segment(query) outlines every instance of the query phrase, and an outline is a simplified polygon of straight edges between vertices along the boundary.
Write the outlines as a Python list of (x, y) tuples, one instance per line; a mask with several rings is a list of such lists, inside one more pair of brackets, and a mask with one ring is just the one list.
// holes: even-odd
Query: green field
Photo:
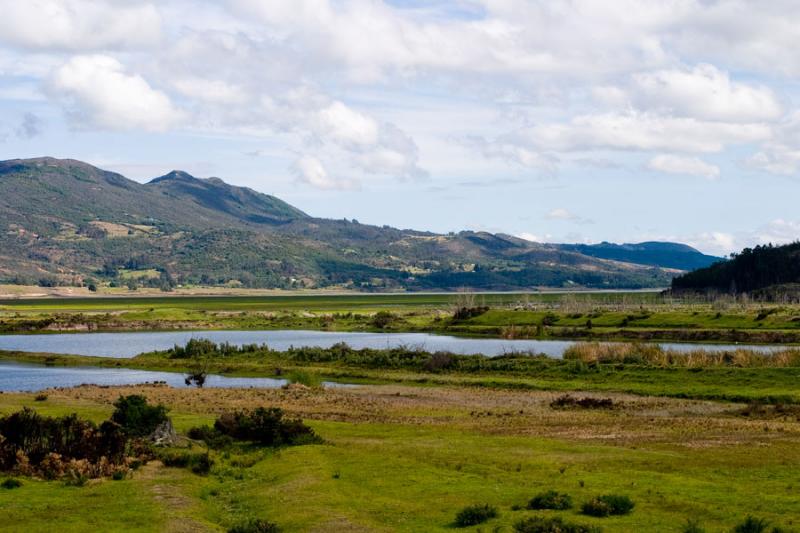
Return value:
[[(376, 386), (348, 391), (181, 391), (155, 387), (128, 388), (170, 405), (178, 431), (213, 420), (211, 413), (223, 406), (250, 404), (278, 405), (307, 419), (326, 443), (274, 451), (246, 448), (214, 453), (215, 465), (208, 477), (152, 463), (122, 481), (93, 481), (83, 487), (68, 487), (60, 482), (25, 480), (22, 488), (0, 491), (0, 506), (5, 512), (0, 531), (49, 531), (56, 522), (63, 531), (223, 531), (245, 517), (265, 517), (289, 531), (449, 531), (456, 512), (468, 504), (487, 503), (497, 506), (501, 517), (471, 531), (510, 531), (516, 520), (533, 515), (560, 515), (572, 522), (602, 526), (604, 531), (680, 531), (687, 518), (697, 518), (708, 531), (728, 531), (750, 513), (786, 528), (794, 526), (800, 509), (797, 497), (800, 428), (796, 419), (768, 418), (759, 420), (737, 415), (737, 406), (610, 395), (620, 407), (609, 411), (563, 411), (547, 407), (554, 396), (548, 393), (433, 387)], [(76, 412), (99, 421), (110, 413), (110, 401), (124, 390), (87, 388), (52, 392), (45, 402), (34, 402), (29, 394), (0, 395), (0, 413), (28, 405), (50, 414)], [(629, 495), (637, 505), (629, 516), (595, 519), (580, 515), (578, 510), (536, 512), (516, 509), (538, 492), (553, 489), (570, 494), (578, 504), (598, 494), (615, 493)]]
[[(86, 331), (242, 329), (246, 330), (303, 329), (338, 331), (362, 331), (427, 332), (472, 336), (614, 340), (773, 343), (800, 344), (800, 306), (727, 301), (677, 301), (653, 292), (597, 292), (593, 293), (504, 293), (332, 295), (180, 297), (112, 297), (55, 299), (28, 299), (0, 301), (0, 332), (15, 333), (64, 331)], [(454, 312), (460, 308), (477, 311), (465, 317), (458, 317)], [(375, 319), (378, 312), (384, 315), (380, 321)]]

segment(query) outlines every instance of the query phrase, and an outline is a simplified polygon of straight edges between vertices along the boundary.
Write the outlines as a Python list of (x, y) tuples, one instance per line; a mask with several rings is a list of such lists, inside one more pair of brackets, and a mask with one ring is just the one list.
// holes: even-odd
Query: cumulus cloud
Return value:
[(565, 208), (554, 208), (546, 213), (545, 219), (560, 221), (567, 221), (579, 224), (591, 224), (594, 222), (590, 219), (579, 216), (578, 215)]
[(298, 182), (306, 184), (319, 189), (329, 190), (336, 189), (343, 190), (357, 188), (358, 184), (352, 180), (335, 178), (329, 174), (321, 161), (316, 157), (309, 155), (303, 155), (296, 160), (292, 167), (292, 170)]
[(49, 82), (50, 92), (66, 103), (72, 118), (77, 124), (115, 130), (136, 129), (151, 131), (162, 131), (168, 129), (180, 121), (182, 114), (173, 104), (166, 94), (153, 88), (142, 76), (127, 73), (123, 65), (113, 57), (102, 55), (74, 56), (54, 72)]
[(647, 168), (664, 173), (689, 175), (702, 177), (712, 180), (718, 179), (720, 174), (720, 170), (717, 166), (707, 163), (699, 158), (695, 157), (685, 157), (669, 154), (661, 154), (652, 158), (647, 164)]
[(149, 2), (102, 0), (0, 0), (0, 42), (25, 48), (67, 50), (93, 50), (156, 45), (161, 35), (161, 18), (155, 6)]
[(42, 120), (35, 114), (28, 112), (24, 116), (22, 121), (16, 131), (18, 137), (26, 139), (31, 139), (38, 136), (42, 133)]
[(642, 107), (650, 109), (662, 109), (668, 113), (708, 120), (714, 120), (738, 123), (768, 121), (780, 118), (783, 112), (782, 108), (773, 92), (768, 87), (761, 85), (753, 85), (732, 81), (728, 74), (709, 64), (701, 64), (691, 69), (674, 69), (634, 74), (634, 98)]

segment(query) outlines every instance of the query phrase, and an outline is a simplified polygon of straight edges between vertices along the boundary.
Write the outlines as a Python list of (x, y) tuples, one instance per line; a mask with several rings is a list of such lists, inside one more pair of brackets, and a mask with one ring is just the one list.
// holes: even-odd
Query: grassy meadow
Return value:
[[(602, 527), (604, 531), (681, 531), (688, 518), (697, 519), (707, 531), (729, 531), (750, 514), (783, 528), (795, 527), (800, 511), (797, 495), (800, 427), (796, 416), (743, 414), (743, 405), (610, 394), (614, 407), (602, 409), (551, 408), (558, 393), (449, 387), (386, 385), (343, 390), (292, 388), (285, 390), (179, 390), (155, 386), (112, 388), (86, 387), (49, 391), (46, 401), (35, 401), (31, 394), (2, 394), (0, 412), (6, 413), (26, 404), (48, 414), (75, 412), (99, 421), (107, 416), (117, 395), (137, 392), (168, 405), (179, 433), (210, 420), (223, 409), (260, 404), (277, 406), (305, 419), (325, 442), (276, 450), (247, 447), (212, 453), (214, 465), (207, 476), (150, 462), (123, 481), (91, 481), (84, 487), (66, 487), (62, 482), (23, 480), (22, 488), (0, 491), (0, 507), (5, 511), (0, 530), (48, 531), (57, 515), (61, 531), (225, 531), (245, 517), (267, 518), (287, 531), (452, 531), (455, 514), (466, 505), (487, 503), (498, 508), (499, 517), (467, 531), (513, 531), (513, 524), (528, 516), (561, 516), (571, 522)], [(579, 504), (599, 494), (627, 494), (637, 505), (629, 515), (605, 518), (580, 515)], [(537, 493), (551, 489), (571, 495), (577, 507), (566, 511), (529, 511), (524, 506)]]

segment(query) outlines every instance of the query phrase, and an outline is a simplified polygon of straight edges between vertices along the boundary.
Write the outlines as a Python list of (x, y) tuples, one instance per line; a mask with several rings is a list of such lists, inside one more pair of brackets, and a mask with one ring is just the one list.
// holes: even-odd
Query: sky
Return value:
[(800, 237), (800, 82), (800, 54), (796, 53), (800, 1), (618, 0), (217, 0), (0, 0), (0, 159), (48, 156), (78, 159), (143, 182), (176, 169), (273, 194), (318, 217), (357, 219), (363, 223), (445, 232), (467, 229), (507, 233), (536, 241), (575, 242), (674, 240), (712, 254), (724, 255), (755, 244), (790, 242)]

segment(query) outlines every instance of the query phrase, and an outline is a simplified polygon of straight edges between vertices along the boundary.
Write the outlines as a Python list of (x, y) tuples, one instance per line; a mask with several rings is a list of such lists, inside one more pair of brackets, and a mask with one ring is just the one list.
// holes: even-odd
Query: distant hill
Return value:
[(447, 235), (360, 224), (354, 221), (315, 218), (273, 196), (228, 184), (217, 178), (200, 179), (178, 170), (143, 184), (76, 160), (36, 159), (0, 161), (0, 282), (52, 284), (106, 283), (130, 286), (160, 286), (167, 289), (178, 284), (230, 285), (252, 287), (338, 287), (365, 290), (450, 290), (464, 288), (499, 290), (556, 287), (631, 288), (667, 286), (675, 273), (708, 258), (688, 247), (669, 243), (644, 243), (637, 245), (564, 245), (535, 243), (508, 235), (466, 231)]
[(687, 245), (667, 242), (644, 242), (636, 244), (616, 244), (604, 242), (598, 244), (588, 245), (584, 244), (562, 245), (562, 248), (575, 251), (589, 256), (648, 265), (658, 266), (680, 270), (693, 270), (708, 266), (722, 259), (721, 258), (704, 254)]
[(796, 284), (800, 283), (800, 241), (790, 244), (779, 246), (767, 245), (744, 249), (742, 252), (733, 255), (730, 260), (718, 262), (708, 267), (696, 270), (674, 278), (672, 282), (672, 290), (677, 292), (686, 291), (734, 293), (757, 293), (774, 295), (792, 286), (792, 292), (796, 292)]

